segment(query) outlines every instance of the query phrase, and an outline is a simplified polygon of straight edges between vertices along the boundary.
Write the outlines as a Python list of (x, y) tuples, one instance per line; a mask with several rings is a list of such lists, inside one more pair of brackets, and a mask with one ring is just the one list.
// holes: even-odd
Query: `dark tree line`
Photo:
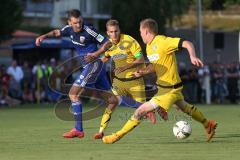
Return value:
[(22, 9), (20, 4), (18, 0), (1, 0), (0, 11), (0, 17), (1, 21), (0, 26), (0, 41), (5, 39), (9, 38), (11, 34), (14, 30), (20, 26), (22, 19)]
[[(197, 0), (109, 0), (111, 7), (112, 17), (119, 20), (121, 28), (123, 32), (129, 33), (136, 38), (139, 39), (139, 23), (142, 19), (150, 17), (156, 19), (159, 25), (159, 31), (161, 34), (164, 30), (167, 21), (170, 26), (174, 19), (178, 17), (187, 12), (191, 5), (196, 5)], [(23, 17), (22, 18), (22, 14), (23, 8), (22, 10), (21, 0), (1, 0), (0, 11), (0, 17), (1, 21), (0, 26), (0, 41), (9, 38), (11, 34), (15, 29), (20, 28)], [(217, 10), (221, 10), (225, 8), (230, 5), (240, 5), (240, 0), (202, 0), (204, 9)], [(108, 4), (104, 4), (103, 8), (109, 8)], [(43, 0), (31, 0), (34, 2), (45, 1)]]
[(189, 5), (189, 0), (163, 0), (165, 1), (159, 0), (120, 0), (122, 1), (116, 0), (112, 0), (112, 17), (118, 20), (119, 20), (122, 31), (128, 33), (132, 33), (130, 34), (138, 39), (139, 39), (139, 23), (142, 19), (151, 17), (155, 19), (158, 23), (159, 27), (159, 31), (160, 33), (164, 32), (165, 25), (167, 21), (171, 23), (173, 21), (174, 17), (179, 16), (188, 10)]

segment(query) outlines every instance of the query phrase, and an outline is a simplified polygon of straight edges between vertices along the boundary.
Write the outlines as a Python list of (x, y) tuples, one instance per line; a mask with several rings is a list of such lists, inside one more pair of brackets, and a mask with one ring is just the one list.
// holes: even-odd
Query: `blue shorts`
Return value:
[(87, 87), (99, 89), (104, 90), (110, 90), (111, 86), (106, 73), (105, 66), (101, 60), (99, 58), (97, 61), (90, 63), (83, 67), (83, 70), (82, 70), (80, 75), (78, 76), (73, 85), (79, 86), (82, 87)]

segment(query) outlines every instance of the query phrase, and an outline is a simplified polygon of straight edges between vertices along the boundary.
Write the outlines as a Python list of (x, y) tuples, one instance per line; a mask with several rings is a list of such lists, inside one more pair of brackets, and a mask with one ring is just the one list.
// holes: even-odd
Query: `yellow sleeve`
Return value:
[(132, 54), (135, 58), (139, 58), (141, 56), (138, 56), (142, 54), (142, 50), (141, 47), (138, 42), (134, 39), (133, 38), (132, 44), (130, 48), (130, 50)]
[(165, 42), (166, 53), (169, 54), (174, 52), (178, 50), (180, 46), (179, 47), (180, 39), (181, 38), (178, 38), (166, 37)]
[(105, 57), (109, 58), (110, 56), (109, 50), (108, 52), (107, 50), (104, 54)]

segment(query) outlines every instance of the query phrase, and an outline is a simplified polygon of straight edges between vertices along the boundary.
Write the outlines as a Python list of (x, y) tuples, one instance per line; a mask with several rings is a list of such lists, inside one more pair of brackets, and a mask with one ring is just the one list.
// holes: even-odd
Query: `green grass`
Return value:
[[(236, 160), (240, 159), (240, 129), (239, 125), (240, 119), (240, 106), (228, 105), (209, 105), (199, 106), (200, 109), (207, 117), (218, 120), (219, 125), (217, 129), (217, 134), (212, 143), (207, 143), (204, 131), (202, 126), (196, 122), (192, 121), (189, 117), (173, 109), (170, 111), (169, 122), (158, 121), (156, 125), (151, 125), (150, 121), (145, 121), (132, 132), (117, 143), (110, 145), (103, 144), (101, 140), (93, 141), (93, 135), (98, 129), (100, 121), (100, 117), (84, 122), (85, 131), (85, 135), (84, 139), (63, 139), (61, 134), (71, 128), (73, 124), (72, 122), (62, 121), (55, 116), (54, 108), (51, 104), (39, 106), (37, 105), (28, 105), (11, 108), (5, 107), (0, 108), (0, 160), (91, 160), (141, 160), (150, 159), (155, 160), (159, 159), (168, 160), (225, 160), (227, 159)], [(186, 119), (191, 122), (193, 131), (192, 135), (187, 140), (177, 140), (172, 133), (172, 127), (175, 122), (175, 120)], [(119, 107), (112, 117), (110, 124), (105, 134), (110, 134), (120, 128), (134, 110), (127, 108)]]

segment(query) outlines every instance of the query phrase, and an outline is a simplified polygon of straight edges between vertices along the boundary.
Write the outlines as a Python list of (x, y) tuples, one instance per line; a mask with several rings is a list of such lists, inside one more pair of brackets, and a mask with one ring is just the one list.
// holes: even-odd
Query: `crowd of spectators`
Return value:
[(215, 63), (209, 64), (200, 69), (194, 68), (187, 69), (184, 63), (180, 63), (179, 68), (180, 75), (183, 81), (184, 85), (184, 95), (187, 101), (197, 103), (204, 103), (206, 98), (206, 91), (209, 87), (210, 93), (210, 98), (212, 102), (217, 104), (224, 103), (239, 103), (240, 77), (240, 64), (238, 63), (227, 64)]
[[(20, 65), (17, 64), (17, 61), (13, 60), (10, 66), (0, 65), (0, 106), (7, 105), (11, 106), (13, 105), (29, 103), (54, 102), (58, 100), (61, 96), (61, 94), (52, 91), (51, 88), (58, 90), (62, 90), (63, 81), (68, 77), (69, 83), (72, 83), (74, 77), (78, 75), (77, 73), (69, 75), (71, 72), (71, 65), (64, 65), (56, 71), (54, 71), (60, 63), (53, 58), (48, 61), (46, 60), (33, 65), (29, 62), (24, 62)], [(218, 104), (223, 103), (239, 103), (240, 73), (240, 63), (227, 64), (213, 63), (198, 69), (186, 67), (185, 63), (179, 63), (179, 72), (184, 84), (184, 88), (183, 92), (187, 101), (195, 103), (206, 103), (206, 96), (210, 96), (211, 101)], [(48, 80), (50, 75), (52, 75), (51, 87), (50, 88)], [(210, 90), (210, 95), (205, 94), (208, 87)]]
[[(0, 68), (0, 105), (8, 105), (10, 106), (22, 103), (22, 104), (27, 103), (53, 102), (58, 100), (60, 96), (58, 93), (52, 91), (48, 83), (49, 76), (53, 73), (54, 68), (56, 68), (57, 64), (56, 60), (53, 58), (49, 61), (40, 62), (34, 65), (28, 65), (31, 63), (26, 61), (20, 66), (18, 65), (16, 60), (13, 60), (10, 66), (1, 65)], [(59, 78), (61, 81), (61, 77), (64, 72), (69, 72), (64, 69), (55, 74), (55, 78)], [(60, 82), (58, 85), (62, 84)], [(57, 85), (56, 83), (53, 85)]]

